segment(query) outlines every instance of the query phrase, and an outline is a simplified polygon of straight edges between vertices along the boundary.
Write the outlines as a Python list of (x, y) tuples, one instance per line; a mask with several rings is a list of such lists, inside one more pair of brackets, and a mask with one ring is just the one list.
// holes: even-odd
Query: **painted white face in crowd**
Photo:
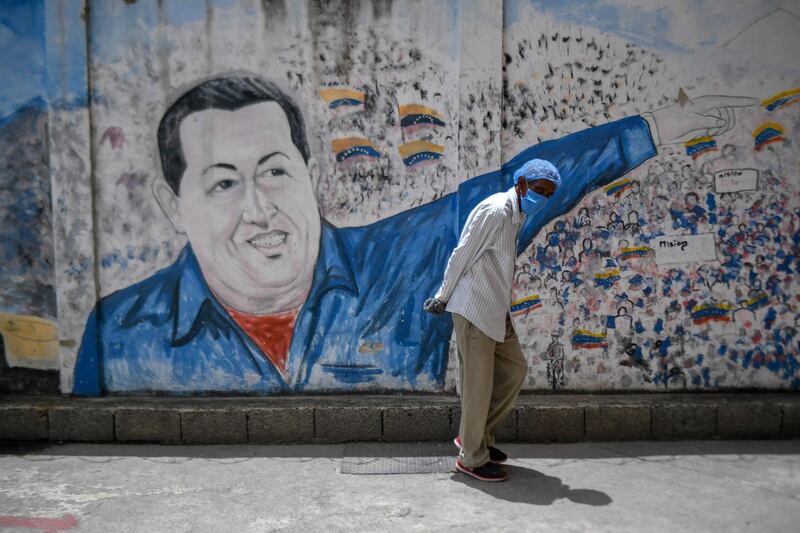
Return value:
[(309, 292), (319, 251), (321, 224), (315, 192), (319, 169), (312, 157), (307, 164), (292, 140), (289, 122), (283, 109), (276, 102), (261, 102), (233, 111), (214, 109), (191, 113), (180, 123), (180, 134), (186, 165), (177, 196), (166, 184), (156, 189), (159, 201), (178, 230), (186, 234), (209, 286), (223, 304), (242, 312), (261, 315), (296, 309), (303, 304)]

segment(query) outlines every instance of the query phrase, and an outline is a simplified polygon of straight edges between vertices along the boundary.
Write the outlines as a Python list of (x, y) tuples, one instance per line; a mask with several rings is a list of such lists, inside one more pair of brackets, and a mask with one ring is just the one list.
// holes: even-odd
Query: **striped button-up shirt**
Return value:
[(447, 311), (461, 315), (472, 323), (493, 340), (503, 342), (505, 335), (506, 317), (510, 310), (512, 285), (515, 265), (517, 237), (525, 215), (520, 212), (517, 193), (512, 186), (508, 191), (492, 195), (481, 202), (472, 210), (465, 224), (456, 247), (449, 258), (442, 285), (436, 295), (438, 299), (447, 302)]

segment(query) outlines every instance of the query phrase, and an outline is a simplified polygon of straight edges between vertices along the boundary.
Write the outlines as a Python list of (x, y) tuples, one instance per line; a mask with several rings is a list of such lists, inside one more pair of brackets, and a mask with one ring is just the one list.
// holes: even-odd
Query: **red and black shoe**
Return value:
[[(496, 464), (504, 464), (508, 460), (508, 456), (504, 452), (497, 448), (489, 446), (488, 448), (490, 456), (489, 461)], [(454, 445), (458, 447), (460, 451), (462, 449), (462, 445), (460, 440), (460, 436), (456, 436), (454, 440)]]
[(457, 470), (482, 481), (491, 482), (500, 482), (508, 479), (508, 475), (500, 469), (500, 467), (494, 463), (488, 462), (476, 468), (471, 468), (467, 467), (461, 463), (460, 459), (456, 459), (456, 466)]

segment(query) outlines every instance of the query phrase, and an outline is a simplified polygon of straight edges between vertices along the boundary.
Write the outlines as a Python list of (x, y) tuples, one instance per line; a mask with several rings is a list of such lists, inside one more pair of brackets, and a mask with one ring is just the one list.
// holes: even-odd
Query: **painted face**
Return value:
[(285, 113), (276, 102), (262, 102), (234, 111), (206, 110), (191, 114), (181, 123), (180, 132), (187, 167), (181, 182), (177, 203), (178, 221), (188, 237), (204, 275), (213, 291), (228, 305), (244, 312), (260, 314), (295, 308), (303, 303), (309, 289), (318, 255), (321, 224), (311, 178), (317, 168), (312, 159), (308, 165), (292, 141), (289, 123)]

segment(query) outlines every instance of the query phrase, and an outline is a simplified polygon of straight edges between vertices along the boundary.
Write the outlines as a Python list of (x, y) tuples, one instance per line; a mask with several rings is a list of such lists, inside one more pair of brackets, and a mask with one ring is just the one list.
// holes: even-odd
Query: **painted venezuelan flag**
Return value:
[(365, 101), (365, 93), (349, 88), (324, 88), (319, 91), (320, 96), (328, 105), (329, 109), (335, 109), (344, 106), (356, 106), (363, 105)]
[(349, 138), (334, 139), (330, 142), (333, 151), (336, 155), (337, 162), (341, 162), (347, 159), (355, 157), (359, 157), (376, 158), (380, 156), (380, 153), (368, 139), (357, 137), (347, 137)]
[(753, 133), (755, 151), (759, 151), (766, 145), (771, 143), (785, 140), (783, 126), (775, 122), (767, 122), (758, 127)]
[(423, 124), (428, 124), (438, 126), (445, 126), (444, 117), (437, 111), (429, 107), (417, 104), (408, 104), (399, 106), (399, 112), (401, 120), (401, 126), (402, 128)]
[(701, 325), (711, 321), (720, 322), (730, 322), (730, 313), (732, 309), (731, 305), (722, 303), (707, 303), (693, 307), (690, 312), (693, 322), (697, 325)]
[(800, 88), (795, 88), (780, 93), (772, 97), (761, 102), (761, 105), (771, 112), (772, 111), (795, 104), (800, 102)]
[(601, 286), (607, 289), (614, 285), (620, 278), (620, 268), (613, 268), (603, 272), (599, 272), (594, 274), (594, 279), (597, 286)]
[(435, 144), (422, 140), (415, 141), (403, 144), (398, 147), (399, 152), (406, 167), (411, 167), (425, 161), (440, 159), (444, 152), (444, 146)]
[(717, 151), (717, 142), (711, 137), (701, 137), (684, 143), (687, 155), (691, 157), (694, 160), (706, 153)]
[(623, 178), (625, 179), (618, 180), (603, 187), (603, 189), (606, 193), (606, 196), (612, 196), (615, 198), (619, 198), (622, 193), (631, 188), (631, 184), (632, 186), (634, 181), (628, 178)]
[(636, 247), (623, 247), (620, 251), (621, 260), (628, 260), (642, 258), (649, 256), (655, 253), (652, 248), (645, 246), (638, 246)]
[(761, 292), (750, 298), (744, 302), (745, 307), (749, 310), (754, 311), (763, 307), (768, 303), (768, 296), (765, 292)]
[(511, 315), (514, 316), (524, 314), (528, 312), (542, 307), (541, 299), (539, 295), (531, 295), (524, 298), (513, 301), (511, 305)]
[(578, 328), (574, 330), (572, 335), (571, 342), (574, 348), (607, 348), (607, 337), (606, 333), (602, 333), (592, 332), (591, 330)]

